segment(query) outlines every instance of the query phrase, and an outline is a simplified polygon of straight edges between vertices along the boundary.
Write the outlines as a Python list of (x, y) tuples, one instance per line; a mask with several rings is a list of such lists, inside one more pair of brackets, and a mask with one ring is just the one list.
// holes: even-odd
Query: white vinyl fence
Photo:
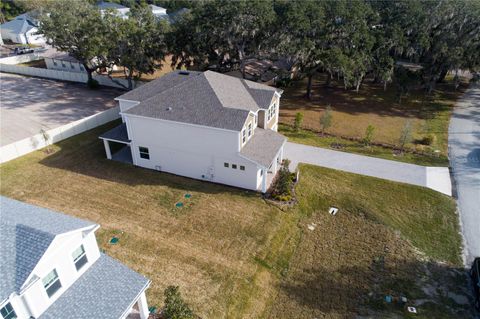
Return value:
[[(15, 65), (6, 64), (0, 63), (0, 72), (10, 73), (44, 78), (65, 81), (87, 83), (88, 77), (86, 73), (74, 72), (62, 71), (49, 69), (30, 67)], [(118, 88), (123, 89), (128, 86), (128, 81), (125, 79), (115, 79), (115, 81), (123, 84), (123, 86), (115, 82), (107, 76), (99, 75), (94, 75), (93, 78), (98, 81), (100, 85)], [(134, 88), (144, 83), (139, 81), (134, 83)]]
[(42, 54), (45, 52), (41, 51), (37, 51), (37, 52), (21, 55), (17, 55), (1, 58), (0, 59), (0, 64), (14, 65), (16, 64), (25, 63), (37, 60), (39, 60), (43, 59)]
[(47, 142), (40, 133), (25, 139), (0, 147), (0, 164), (24, 155), (36, 150), (43, 148), (49, 144), (56, 143), (60, 141), (96, 127), (116, 119), (120, 117), (119, 112), (119, 106), (107, 110), (87, 117), (47, 131), (49, 138)]

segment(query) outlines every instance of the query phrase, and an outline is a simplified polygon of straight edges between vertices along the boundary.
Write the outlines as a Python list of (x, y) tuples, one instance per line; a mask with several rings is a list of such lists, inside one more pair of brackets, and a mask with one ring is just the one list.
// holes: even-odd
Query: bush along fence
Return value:
[(28, 138), (0, 147), (0, 163), (6, 162), (27, 154), (36, 150), (47, 147), (51, 144), (55, 143), (99, 126), (116, 119), (120, 117), (119, 112), (119, 108), (118, 106), (90, 116), (67, 124), (59, 127), (48, 130), (43, 130), (37, 134)]

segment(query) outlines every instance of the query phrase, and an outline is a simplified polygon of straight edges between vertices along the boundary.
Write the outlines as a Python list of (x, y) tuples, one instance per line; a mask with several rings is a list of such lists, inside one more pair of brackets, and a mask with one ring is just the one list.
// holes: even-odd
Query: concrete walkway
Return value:
[(449, 171), (447, 167), (427, 167), (411, 164), (365, 156), (310, 146), (287, 142), (284, 151), (284, 157), (291, 160), (290, 170), (294, 170), (300, 162), (344, 171), (354, 173), (410, 184), (427, 187), (447, 195), (451, 196), (451, 184)]
[(471, 87), (458, 102), (451, 118), (449, 130), (449, 152), (450, 162), (455, 183), (463, 235), (465, 240), (465, 264), (470, 267), (473, 257), (480, 257), (480, 85), (476, 85)]

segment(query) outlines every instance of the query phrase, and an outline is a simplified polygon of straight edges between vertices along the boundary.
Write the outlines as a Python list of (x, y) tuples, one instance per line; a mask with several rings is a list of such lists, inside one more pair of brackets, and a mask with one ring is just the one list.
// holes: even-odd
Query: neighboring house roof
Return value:
[(0, 25), (0, 28), (4, 33), (7, 32), (14, 34), (24, 34), (33, 29), (36, 29), (37, 27), (34, 22), (29, 19), (27, 19), (24, 17), (18, 17), (15, 19)]
[(122, 124), (106, 132), (99, 136), (99, 138), (104, 139), (118, 141), (123, 142), (130, 143), (130, 139), (128, 137), (127, 129), (125, 123), (122, 123)]
[(120, 4), (116, 3), (106, 2), (102, 1), (98, 3), (97, 2), (97, 6), (100, 10), (113, 9), (117, 9), (115, 10), (122, 9), (128, 9), (128, 7), (126, 7)]
[(33, 270), (52, 242), (56, 235), (83, 228), (96, 225), (93, 223), (79, 219), (36, 206), (31, 205), (1, 196), (0, 197), (0, 275), (0, 301), (6, 299), (11, 293), (16, 292), (18, 293)]
[(153, 14), (167, 15), (166, 11), (167, 11), (165, 8), (161, 7), (151, 4), (149, 6)]
[(267, 130), (257, 127), (254, 132), (254, 134), (248, 142), (242, 149), (240, 152), (240, 155), (264, 167), (268, 168), (273, 161), (283, 145), (286, 141), (286, 138), (282, 135), (272, 130), (267, 129)]
[(250, 111), (256, 112), (260, 109), (265, 109), (269, 107), (275, 92), (281, 91), (268, 86), (210, 71), (198, 72), (174, 71), (148, 84), (144, 85), (117, 98), (126, 100), (137, 101), (141, 103), (122, 113), (199, 125), (239, 131), (241, 130)]
[(62, 318), (66, 316), (70, 319), (115, 319), (122, 318), (138, 297), (148, 286), (150, 282), (148, 279), (132, 270), (116, 260), (102, 253), (100, 258), (41, 315), (38, 319), (53, 319)]

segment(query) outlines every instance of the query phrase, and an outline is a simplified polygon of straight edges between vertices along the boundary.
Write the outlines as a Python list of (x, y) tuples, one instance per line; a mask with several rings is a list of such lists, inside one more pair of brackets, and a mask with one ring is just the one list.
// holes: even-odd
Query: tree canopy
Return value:
[[(168, 54), (172, 56), (172, 65), (203, 70), (209, 68), (222, 72), (238, 70), (245, 76), (245, 64), (250, 58), (275, 60), (281, 58), (292, 62), (299, 71), (299, 76), (308, 78), (307, 97), (311, 96), (313, 76), (319, 71), (327, 74), (327, 86), (333, 77), (340, 79), (346, 89), (359, 90), (365, 77), (369, 76), (386, 87), (388, 83), (397, 81), (403, 95), (407, 91), (407, 79), (411, 74), (399, 68), (399, 62), (409, 61), (420, 64), (419, 81), (429, 93), (434, 89), (436, 82), (443, 81), (448, 71), (463, 70), (480, 71), (480, 1), (428, 0), (404, 0), (400, 1), (378, 0), (299, 1), (279, 0), (206, 0), (202, 1), (116, 0), (131, 7), (130, 18), (123, 20), (111, 13), (103, 17), (89, 1), (55, 0), (41, 20), (41, 30), (57, 49), (68, 52), (83, 63), (89, 74), (100, 67), (118, 65), (126, 67), (126, 77), (130, 80), (135, 76), (150, 72), (161, 66), (160, 61)], [(154, 18), (146, 3), (165, 5), (172, 9), (188, 7), (186, 11), (168, 24)]]

